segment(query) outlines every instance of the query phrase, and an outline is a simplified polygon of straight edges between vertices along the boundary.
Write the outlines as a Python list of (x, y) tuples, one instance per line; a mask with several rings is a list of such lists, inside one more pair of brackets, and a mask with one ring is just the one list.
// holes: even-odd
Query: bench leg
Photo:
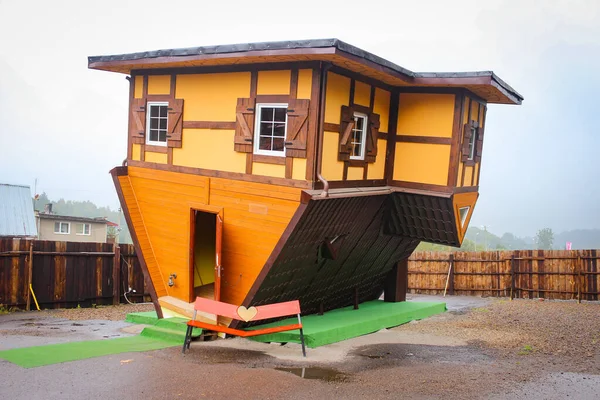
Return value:
[(306, 357), (306, 352), (304, 339), (303, 330), (302, 328), (299, 329), (300, 333), (300, 336), (302, 348), (302, 352), (304, 357)]
[(191, 335), (193, 327), (188, 325), (187, 327), (186, 334), (184, 340), (182, 351), (183, 354), (185, 354), (186, 347), (188, 349), (189, 349), (191, 340)]

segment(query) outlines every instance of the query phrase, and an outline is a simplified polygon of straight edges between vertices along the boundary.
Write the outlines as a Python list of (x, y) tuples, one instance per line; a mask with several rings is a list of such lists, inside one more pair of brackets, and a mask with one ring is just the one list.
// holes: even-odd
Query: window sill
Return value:
[(257, 154), (253, 154), (253, 162), (267, 163), (270, 164), (285, 165), (285, 161), (286, 159), (285, 155), (280, 156), (270, 155)]

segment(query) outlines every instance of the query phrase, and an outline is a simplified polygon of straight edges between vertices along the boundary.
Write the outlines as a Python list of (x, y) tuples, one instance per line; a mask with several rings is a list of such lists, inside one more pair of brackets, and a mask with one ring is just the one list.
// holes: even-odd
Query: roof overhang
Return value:
[(445, 87), (466, 88), (490, 103), (520, 104), (523, 99), (521, 95), (491, 72), (431, 73), (415, 73), (385, 59), (336, 39), (321, 39), (315, 40), (250, 43), (242, 44), (171, 49), (105, 56), (88, 57), (88, 68), (129, 74), (133, 71), (172, 68), (209, 67), (271, 63), (323, 61), (395, 87)]

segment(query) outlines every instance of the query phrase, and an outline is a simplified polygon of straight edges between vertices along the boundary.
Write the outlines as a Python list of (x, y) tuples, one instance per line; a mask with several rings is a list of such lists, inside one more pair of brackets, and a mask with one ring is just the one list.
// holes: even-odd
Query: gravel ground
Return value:
[[(600, 303), (578, 303), (565, 301), (507, 300), (451, 297), (445, 298), (420, 296), (411, 300), (448, 301), (448, 312), (420, 321), (316, 349), (309, 349), (307, 358), (301, 358), (298, 345), (263, 344), (240, 338), (210, 342), (193, 342), (190, 350), (183, 356), (178, 347), (142, 353), (128, 353), (26, 370), (0, 360), (0, 373), (7, 385), (0, 386), (0, 398), (23, 399), (56, 399), (71, 398), (102, 399), (122, 392), (128, 399), (202, 398), (225, 399), (240, 397), (251, 399), (283, 398), (296, 399), (342, 398), (473, 399), (597, 399), (600, 391)], [(153, 310), (151, 305), (34, 312), (0, 318), (0, 326), (4, 323), (6, 330), (4, 336), (0, 328), (0, 343), (13, 338), (7, 330), (36, 329), (48, 334), (66, 335), (64, 340), (81, 340), (82, 330), (93, 331), (96, 335), (122, 334), (121, 322), (128, 312)], [(15, 346), (25, 345), (36, 337), (14, 337)]]
[(151, 311), (155, 310), (152, 304), (136, 304), (132, 305), (128, 304), (123, 304), (115, 306), (99, 306), (96, 308), (77, 308), (67, 309), (45, 310), (40, 313), (53, 317), (71, 320), (97, 320), (124, 321), (128, 313)]
[(566, 357), (573, 360), (580, 360), (583, 364), (598, 365), (600, 356), (600, 304), (591, 302), (578, 304), (572, 301), (506, 300), (493, 300), (484, 307), (473, 308), (468, 312), (450, 312), (394, 328), (401, 331), (433, 334), (441, 336), (459, 337), (474, 345), (495, 349), (514, 355), (522, 355), (539, 354)]

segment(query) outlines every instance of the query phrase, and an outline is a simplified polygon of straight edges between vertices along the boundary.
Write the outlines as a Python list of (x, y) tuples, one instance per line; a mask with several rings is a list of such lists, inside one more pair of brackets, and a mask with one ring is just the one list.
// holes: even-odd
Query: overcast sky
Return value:
[(539, 228), (550, 227), (557, 231), (580, 228), (600, 228), (600, 164), (598, 153), (600, 146), (600, 2), (596, 0), (540, 1), (357, 1), (248, 2), (226, 1), (53, 1), (0, 0), (0, 182), (33, 185), (37, 177), (37, 190), (54, 199), (91, 200), (99, 205), (120, 206), (108, 170), (122, 162), (126, 155), (128, 85), (123, 74), (87, 70), (87, 56), (204, 45), (336, 37), (414, 71), (459, 71), (492, 70), (526, 97), (522, 106), (489, 105), (479, 199), (471, 225), (485, 225), (494, 233), (512, 232), (519, 235), (534, 235)]

